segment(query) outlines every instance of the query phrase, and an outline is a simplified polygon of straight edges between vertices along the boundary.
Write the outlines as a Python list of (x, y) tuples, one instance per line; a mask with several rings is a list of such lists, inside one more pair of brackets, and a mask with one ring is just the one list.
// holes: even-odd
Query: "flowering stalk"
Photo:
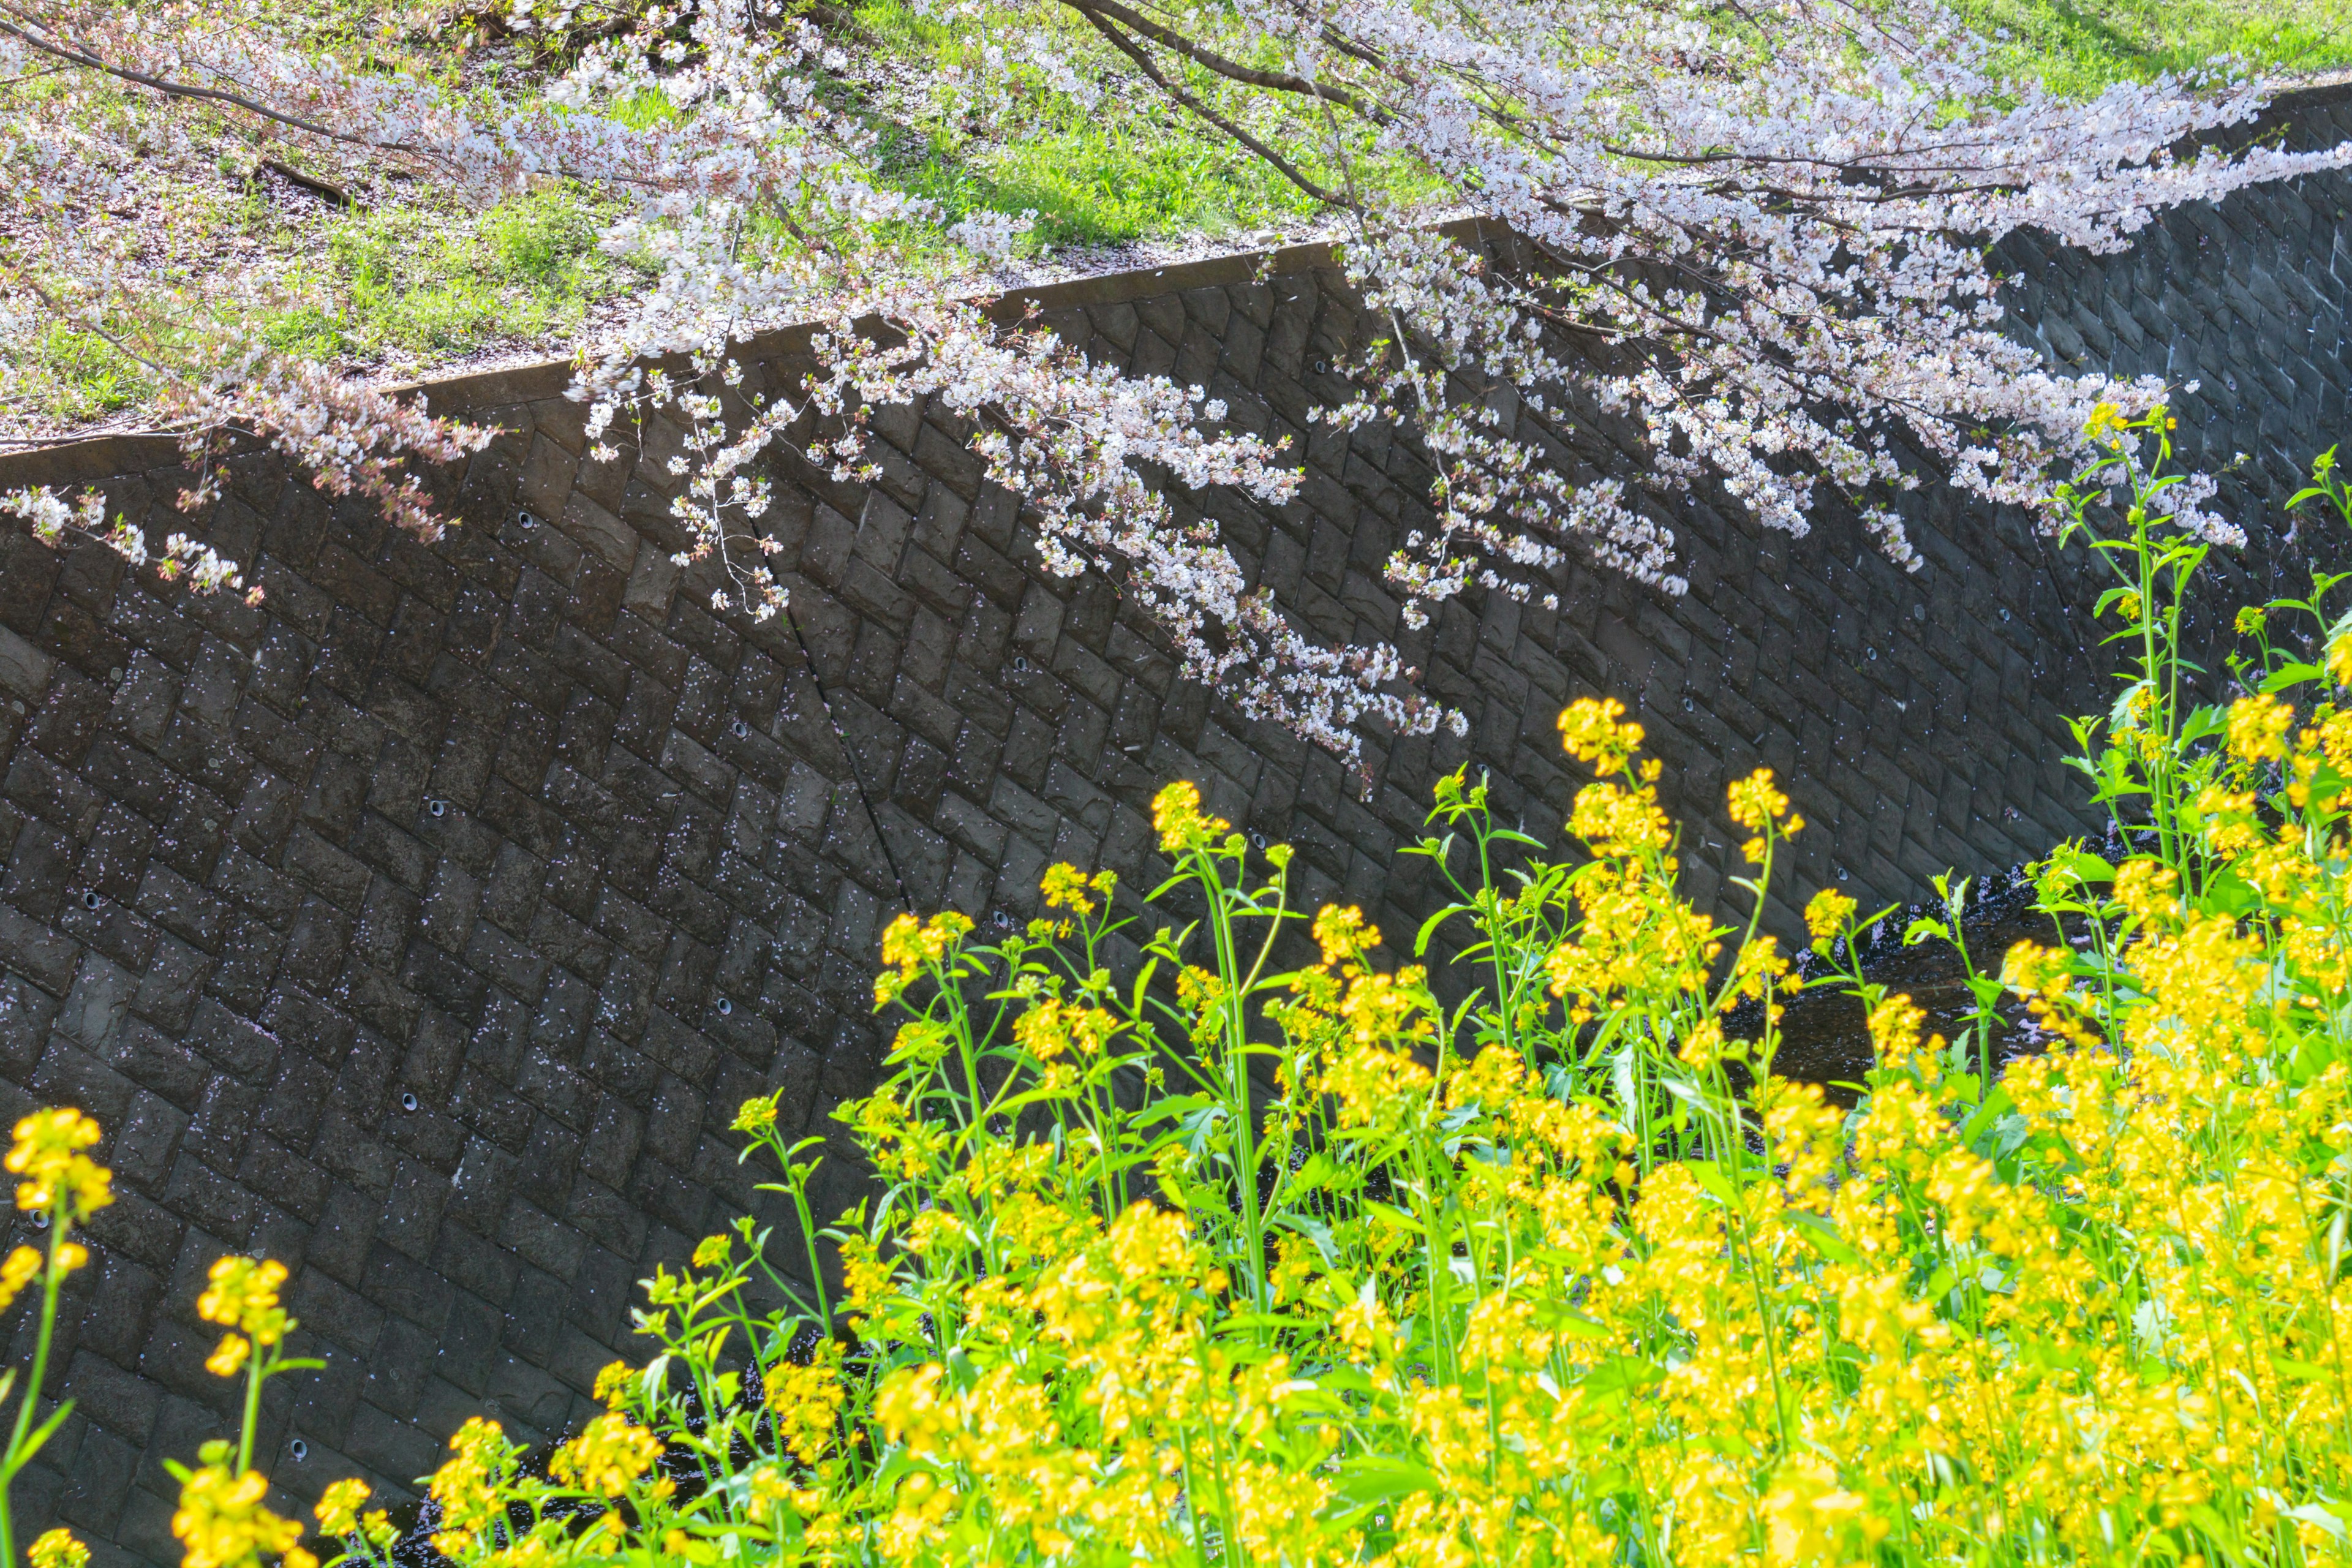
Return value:
[[(39, 1413), (53, 1341), (59, 1293), (67, 1276), (89, 1263), (89, 1250), (73, 1238), (73, 1229), (111, 1201), (110, 1173), (83, 1153), (101, 1136), (96, 1123), (70, 1108), (37, 1111), (18, 1121), (4, 1168), (17, 1179), (15, 1205), (47, 1232), (44, 1249), (20, 1245), (0, 1262), (0, 1310), (4, 1310), (37, 1279), (40, 1289), (40, 1307), (32, 1361), (0, 1460), (0, 1568), (15, 1568), (16, 1547), (10, 1509), (10, 1489), (17, 1474), (35, 1458), (72, 1409), (71, 1400), (60, 1400), (43, 1416)], [(35, 1559), (57, 1561), (71, 1541), (54, 1532), (34, 1544)], [(0, 1373), (0, 1400), (17, 1385), (16, 1368)]]

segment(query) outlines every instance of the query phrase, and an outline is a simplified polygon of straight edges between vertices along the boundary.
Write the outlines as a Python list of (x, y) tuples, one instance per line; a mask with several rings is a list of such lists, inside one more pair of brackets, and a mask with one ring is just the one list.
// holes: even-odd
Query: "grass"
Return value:
[(956, 216), (978, 209), (1037, 213), (1036, 238), (1047, 245), (1103, 245), (1179, 233), (1217, 234), (1302, 221), (1313, 216), (1314, 205), (1299, 191), (1246, 153), (1208, 141), (1156, 115), (1143, 114), (1122, 125), (1076, 119), (1039, 127), (1037, 133), (992, 147), (959, 149), (945, 135), (926, 136), (920, 161), (895, 172), (902, 187), (933, 198)]
[(2088, 95), (2116, 82), (2193, 72), (2219, 55), (2237, 55), (2259, 76), (2280, 80), (2352, 67), (2352, 0), (1954, 0), (1960, 15), (1985, 33), (2007, 35), (2002, 64), (2063, 92)]
[(626, 279), (626, 268), (594, 248), (600, 207), (571, 187), (553, 187), (512, 197), (466, 221), (411, 208), (361, 210), (329, 226), (325, 238), (329, 302), (299, 306), (272, 323), (269, 336), (278, 348), (322, 357), (351, 355), (436, 358), (507, 342), (549, 338), (578, 326), (589, 303), (615, 292)]

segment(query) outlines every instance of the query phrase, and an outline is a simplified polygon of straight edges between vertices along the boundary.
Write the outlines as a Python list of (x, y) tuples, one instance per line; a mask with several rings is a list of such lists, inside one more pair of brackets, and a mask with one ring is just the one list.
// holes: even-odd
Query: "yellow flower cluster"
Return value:
[(1047, 908), (1066, 910), (1081, 915), (1092, 913), (1098, 901), (1107, 905), (1115, 890), (1117, 881), (1116, 873), (1106, 869), (1088, 876), (1075, 866), (1058, 862), (1046, 872), (1042, 883), (1042, 894)]
[(88, 1548), (66, 1528), (56, 1528), (45, 1532), (32, 1543), (27, 1555), (34, 1568), (85, 1568), (90, 1556)]
[(217, 1259), (209, 1270), (207, 1289), (199, 1297), (198, 1314), (206, 1321), (230, 1328), (205, 1364), (216, 1375), (232, 1376), (242, 1368), (255, 1346), (266, 1349), (278, 1344), (296, 1325), (280, 1305), (278, 1292), (289, 1275), (284, 1265), (276, 1260), (231, 1256)]
[(1623, 773), (1640, 749), (1645, 734), (1641, 725), (1622, 720), (1625, 709), (1618, 700), (1581, 699), (1570, 704), (1560, 715), (1558, 721), (1566, 752), (1604, 776)]
[(253, 1469), (233, 1474), (226, 1463), (226, 1445), (207, 1445), (220, 1452), (185, 1478), (170, 1528), (184, 1548), (183, 1568), (251, 1568), (267, 1556), (279, 1557), (285, 1568), (317, 1568), (317, 1558), (300, 1545), (300, 1523), (275, 1514), (264, 1505), (268, 1489), (268, 1479)]
[(647, 1473), (662, 1455), (665, 1447), (653, 1434), (618, 1412), (609, 1411), (592, 1419), (578, 1436), (558, 1447), (550, 1462), (550, 1471), (559, 1482), (609, 1498), (625, 1496), (634, 1483)]
[(466, 1559), (491, 1531), (504, 1525), (508, 1518), (505, 1490), (512, 1477), (517, 1453), (496, 1423), (479, 1416), (469, 1418), (448, 1442), (453, 1456), (434, 1473), (427, 1492), (441, 1510), (433, 1542), (434, 1549), (448, 1556)]
[(78, 1222), (111, 1203), (110, 1173), (81, 1152), (100, 1140), (99, 1123), (71, 1107), (38, 1110), (21, 1119), (15, 1127), (12, 1145), (5, 1159), (5, 1170), (19, 1178), (16, 1194), (16, 1207), (25, 1212), (43, 1211), (68, 1222)]
[(885, 1005), (900, 995), (925, 968), (942, 963), (974, 927), (969, 917), (949, 910), (923, 921), (906, 912), (897, 916), (886, 929), (881, 945), (884, 963), (889, 966), (876, 980), (876, 1005)]
[(1229, 837), (1232, 826), (1223, 819), (1203, 812), (1202, 797), (1196, 785), (1181, 780), (1165, 786), (1152, 800), (1152, 820), (1162, 850), (1171, 854), (1206, 848)]
[(42, 1271), (43, 1255), (30, 1245), (18, 1245), (0, 1263), (0, 1310), (5, 1310)]
[(784, 1363), (770, 1369), (765, 1381), (767, 1403), (789, 1450), (804, 1464), (817, 1464), (834, 1442), (840, 1414), (848, 1397), (840, 1374), (838, 1345), (821, 1346), (819, 1359), (809, 1364)]

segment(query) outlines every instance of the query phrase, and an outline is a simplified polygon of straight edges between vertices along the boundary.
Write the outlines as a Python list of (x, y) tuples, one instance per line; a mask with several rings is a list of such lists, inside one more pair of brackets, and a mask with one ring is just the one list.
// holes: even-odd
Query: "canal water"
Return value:
[[(1851, 1106), (1874, 1058), (1863, 1007), (1853, 995), (1832, 985), (1801, 993), (1785, 1005), (1774, 1070), (1786, 1079), (1822, 1083), (1833, 1101)], [(1936, 936), (1907, 945), (1903, 934), (1916, 917), (1941, 912), (1917, 904), (1885, 917), (1861, 944), (1862, 969), (1866, 978), (1895, 994), (1906, 994), (1927, 1016), (1927, 1030), (1952, 1041), (1967, 1027), (1974, 1004), (1960, 953), (1952, 943)], [(1979, 974), (1998, 977), (2003, 956), (2014, 942), (2029, 939), (2047, 944), (2074, 939), (2033, 908), (2032, 888), (2020, 871), (1974, 884), (1960, 930), (1968, 952)], [(2002, 995), (1990, 1037), (1995, 1072), (2015, 1058), (2044, 1050), (2053, 1037), (2036, 1026), (2016, 996)], [(1730, 1016), (1727, 1033), (1752, 1040), (1761, 1034), (1760, 1006), (1750, 1002)], [(1806, 952), (1799, 973), (1824, 973), (1829, 966)]]

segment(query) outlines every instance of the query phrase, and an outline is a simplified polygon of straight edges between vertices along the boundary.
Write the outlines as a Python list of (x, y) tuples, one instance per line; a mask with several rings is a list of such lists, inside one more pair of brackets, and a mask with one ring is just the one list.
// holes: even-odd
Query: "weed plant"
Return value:
[[(1114, 879), (1054, 868), (1041, 921), (990, 942), (959, 913), (900, 918), (885, 935), (875, 1004), (897, 1023), (887, 1082), (836, 1112), (871, 1168), (867, 1197), (839, 1216), (813, 1210), (819, 1138), (794, 1138), (774, 1097), (740, 1108), (744, 1156), (772, 1165), (774, 1228), (747, 1217), (645, 1283), (644, 1359), (608, 1367), (594, 1387), (604, 1412), (536, 1464), (489, 1418), (469, 1420), (430, 1484), (432, 1543), (458, 1562), (1325, 1564), (2314, 1563), (2345, 1562), (2352, 1468), (2352, 882), (2344, 825), (2352, 802), (2352, 616), (2330, 609), (2341, 577), (2243, 614), (2237, 700), (2200, 705), (2179, 615), (2203, 556), (2167, 525), (2167, 422), (2100, 416), (2104, 457), (2067, 489), (2071, 538), (2117, 574), (2101, 606), (2128, 662), (2113, 711), (2079, 726), (2084, 771), (2127, 847), (2115, 861), (2069, 844), (2032, 868), (2051, 940), (2021, 942), (1975, 981), (1976, 1016), (1948, 1042), (1854, 963), (1868, 914), (1831, 889), (1806, 908), (1814, 962), (1800, 972), (1756, 921), (1727, 926), (1685, 902), (1642, 731), (1613, 701), (1579, 700), (1559, 720), (1566, 749), (1593, 772), (1567, 825), (1584, 852), (1561, 859), (1492, 816), (1483, 784), (1444, 783), (1421, 845), (1461, 895), (1408, 944), (1464, 923), (1475, 990), (1449, 1011), (1353, 909), (1293, 910), (1286, 848), (1255, 849), (1180, 782), (1159, 795), (1153, 819), (1172, 874), (1142, 906), (1188, 915), (1142, 936), (1139, 971), (1113, 977)], [(213, 1369), (249, 1380), (242, 1441), (206, 1448), (173, 1522), (196, 1567), (314, 1560), (248, 1467), (260, 1383), (289, 1369), (276, 1265), (233, 1258), (216, 1266), (203, 1315), (228, 1328)], [(77, 1221), (106, 1198), (87, 1120), (67, 1110), (27, 1118), (7, 1163), (51, 1238), (0, 1266), (7, 1289), (42, 1289), (36, 1386)], [(1853, 991), (1866, 1009), (1876, 1060), (1851, 1112), (1772, 1071), (1780, 1007), (1814, 986)], [(1801, 816), (1768, 772), (1732, 785), (1757, 907)], [(388, 1564), (394, 1528), (352, 1480), (318, 1501), (325, 1554)], [(2022, 995), (2053, 1045), (1994, 1070), (1993, 1005)], [(2352, 496), (2325, 458), (2298, 502), (2352, 519)], [(12, 1476), (59, 1418), (21, 1414), (0, 1468)], [(1966, 883), (1912, 937), (1955, 941)], [(59, 1531), (33, 1547), (44, 1568), (81, 1550)], [(1723, 1028), (1743, 1001), (1762, 1014), (1756, 1040)], [(1313, 939), (1302, 967), (1276, 962), (1294, 927)]]

